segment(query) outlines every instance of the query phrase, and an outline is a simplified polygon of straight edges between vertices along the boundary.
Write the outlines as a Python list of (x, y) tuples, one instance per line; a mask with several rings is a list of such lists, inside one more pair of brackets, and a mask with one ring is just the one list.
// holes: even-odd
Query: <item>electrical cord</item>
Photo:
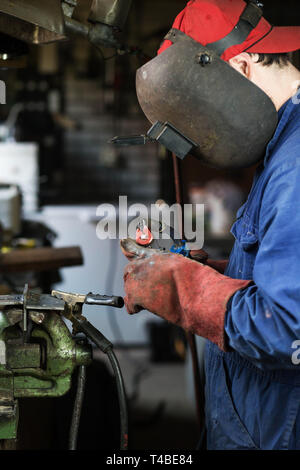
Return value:
[(110, 56), (106, 57), (105, 57), (103, 52), (101, 48), (102, 47), (100, 47), (96, 45), (92, 44), (97, 52), (98, 52), (101, 58), (104, 62), (112, 59), (118, 56), (118, 53), (116, 53)]
[(120, 406), (120, 415), (121, 437), (121, 450), (128, 450), (128, 423), (127, 408), (126, 395), (123, 378), (119, 364), (115, 354), (112, 348), (109, 348), (106, 353), (109, 359), (115, 375), (117, 387)]
[(128, 47), (122, 50), (117, 50), (117, 52), (110, 56), (106, 57), (105, 57), (102, 49), (99, 45), (92, 44), (94, 47), (96, 51), (98, 51), (101, 58), (104, 62), (121, 56), (128, 55), (135, 56), (142, 60), (146, 62), (150, 61), (152, 58), (143, 52), (140, 48), (136, 47)]
[(77, 390), (74, 405), (71, 424), (70, 430), (69, 443), (69, 450), (76, 450), (77, 446), (79, 426), (82, 410), (85, 389), (86, 379), (86, 366), (80, 365), (78, 373)]
[[(134, 359), (128, 351), (124, 350), (123, 353), (124, 356), (127, 360), (134, 368), (134, 372), (132, 380), (132, 392), (129, 398), (130, 402), (137, 400), (139, 393), (139, 387), (141, 379), (150, 374), (149, 367), (145, 367), (144, 363), (138, 360)], [(114, 246), (113, 240), (110, 240), (110, 253), (109, 260), (110, 260), (107, 272), (105, 287), (105, 291), (108, 292), (112, 289), (115, 283), (115, 275), (117, 270), (118, 264), (118, 252), (117, 247)], [(116, 318), (116, 312), (108, 308), (107, 311), (108, 320), (113, 334), (115, 338), (115, 342), (122, 343), (126, 343)]]
[[(133, 366), (134, 370), (132, 379), (131, 394), (128, 398), (129, 406), (138, 401), (140, 393), (140, 387), (142, 380), (151, 375), (151, 371), (149, 365), (145, 365), (142, 361), (136, 359), (127, 351), (123, 349), (122, 353), (125, 359)], [(115, 277), (117, 270), (119, 260), (117, 247), (114, 245), (113, 240), (110, 240), (109, 266), (108, 267), (105, 287), (105, 291), (108, 292), (112, 290), (115, 283)], [(124, 337), (117, 321), (116, 313), (114, 310), (107, 308), (108, 319), (113, 334), (118, 343), (125, 343)], [(164, 412), (165, 408), (164, 403), (160, 401), (150, 418), (140, 422), (139, 425), (143, 425), (147, 426), (159, 419)]]
[(82, 332), (103, 352), (107, 355), (113, 370), (115, 376), (120, 410), (120, 430), (121, 428), (120, 447), (121, 450), (128, 450), (128, 421), (127, 402), (124, 382), (121, 370), (116, 356), (113, 350), (113, 346), (107, 338), (89, 322), (83, 318), (82, 319), (74, 318), (73, 322), (77, 330)]

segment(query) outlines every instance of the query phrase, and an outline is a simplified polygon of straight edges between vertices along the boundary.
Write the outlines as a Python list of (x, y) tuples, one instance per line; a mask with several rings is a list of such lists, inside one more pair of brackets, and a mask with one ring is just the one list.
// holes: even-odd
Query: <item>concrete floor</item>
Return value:
[[(115, 350), (121, 366), (129, 400), (130, 428), (130, 448), (137, 450), (159, 449), (163, 450), (180, 449), (195, 450), (198, 440), (198, 433), (194, 403), (188, 398), (186, 379), (186, 368), (184, 363), (150, 363), (150, 352), (147, 348), (139, 350)], [(134, 380), (135, 372), (142, 369), (146, 372), (141, 374), (138, 388), (134, 387)], [(100, 352), (95, 352), (95, 358), (104, 358)], [(136, 390), (136, 396), (132, 396)]]

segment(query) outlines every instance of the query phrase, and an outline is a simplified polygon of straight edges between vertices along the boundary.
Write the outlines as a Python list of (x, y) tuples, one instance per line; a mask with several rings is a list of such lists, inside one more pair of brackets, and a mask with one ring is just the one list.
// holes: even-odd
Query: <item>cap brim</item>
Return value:
[(300, 26), (293, 27), (274, 27), (272, 31), (263, 39), (259, 41), (254, 45), (251, 48), (247, 49), (247, 52), (258, 53), (284, 53), (297, 51), (300, 47)]

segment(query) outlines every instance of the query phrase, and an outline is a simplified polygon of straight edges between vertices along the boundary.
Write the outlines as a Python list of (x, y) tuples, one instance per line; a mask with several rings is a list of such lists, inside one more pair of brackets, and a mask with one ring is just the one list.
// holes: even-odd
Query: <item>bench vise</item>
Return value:
[(86, 324), (93, 328), (82, 315), (83, 304), (104, 305), (113, 306), (121, 308), (124, 304), (122, 297), (111, 297), (91, 294), (85, 295), (65, 293), (53, 290), (51, 295), (37, 294), (29, 291), (26, 285), (22, 295), (0, 295), (0, 440), (16, 439), (18, 423), (18, 398), (25, 397), (58, 397), (67, 393), (71, 386), (72, 375), (76, 367), (89, 365), (92, 360), (92, 347), (73, 337), (65, 323), (64, 318), (69, 319), (73, 325), (73, 334), (82, 331), (81, 324)]

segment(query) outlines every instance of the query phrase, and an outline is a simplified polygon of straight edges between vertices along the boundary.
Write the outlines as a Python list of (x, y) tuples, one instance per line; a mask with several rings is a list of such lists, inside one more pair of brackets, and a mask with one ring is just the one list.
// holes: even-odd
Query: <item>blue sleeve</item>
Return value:
[(268, 368), (292, 368), (293, 343), (300, 340), (300, 162), (294, 159), (273, 173), (265, 189), (261, 203), (259, 218), (259, 247), (253, 270), (253, 278), (254, 284), (248, 288), (235, 294), (228, 305), (225, 328), (231, 347), (245, 357)]

